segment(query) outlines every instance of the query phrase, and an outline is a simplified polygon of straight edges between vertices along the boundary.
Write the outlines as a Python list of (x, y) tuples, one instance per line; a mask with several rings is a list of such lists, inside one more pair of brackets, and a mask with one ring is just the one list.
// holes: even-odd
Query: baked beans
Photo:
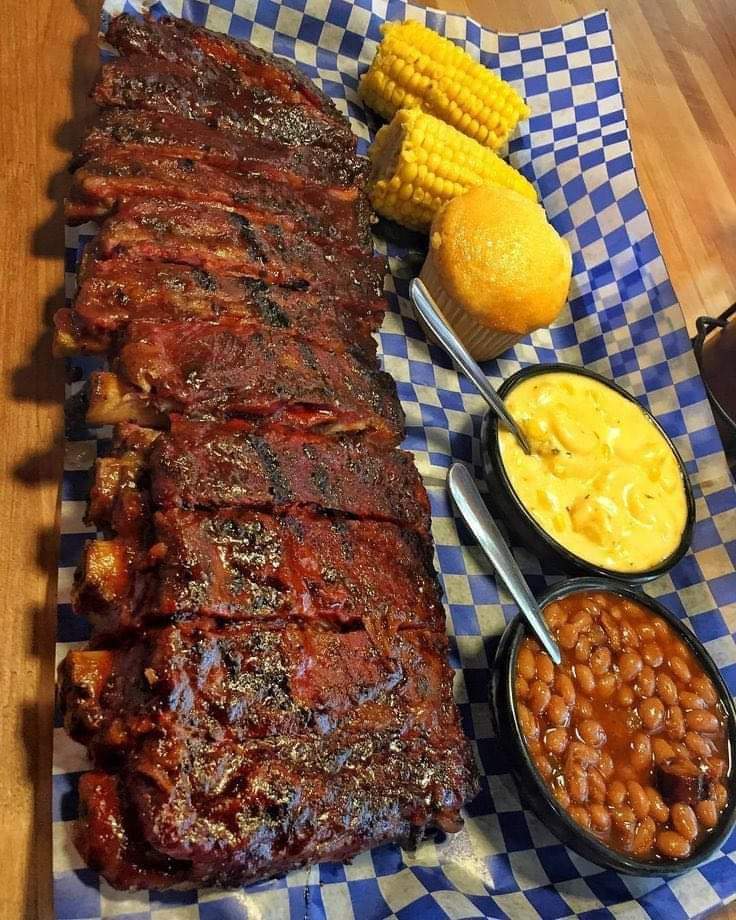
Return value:
[(716, 826), (729, 798), (723, 779), (728, 763), (726, 714), (713, 684), (690, 650), (665, 621), (643, 605), (605, 592), (580, 592), (549, 604), (543, 613), (560, 645), (563, 663), (556, 668), (534, 638), (526, 637), (519, 648), (515, 680), (517, 713), (532, 759), (556, 798), (572, 819), (607, 845), (640, 859), (687, 857), (706, 834)]

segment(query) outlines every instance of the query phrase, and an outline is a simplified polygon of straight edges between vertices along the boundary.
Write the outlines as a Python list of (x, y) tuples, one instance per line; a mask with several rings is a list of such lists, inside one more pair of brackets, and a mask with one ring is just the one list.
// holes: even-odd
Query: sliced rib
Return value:
[(116, 365), (117, 374), (101, 373), (92, 376), (88, 420), (91, 425), (130, 421), (159, 425), (163, 413), (174, 412), (196, 418), (267, 417), (293, 427), (320, 430), (324, 432), (369, 431), (384, 444), (397, 445), (403, 434), (403, 416), (392, 377), (370, 368), (347, 354), (334, 354), (280, 332), (260, 329), (247, 322), (229, 317), (214, 323), (199, 322), (158, 324), (134, 323), (128, 329), (129, 342), (121, 348)]

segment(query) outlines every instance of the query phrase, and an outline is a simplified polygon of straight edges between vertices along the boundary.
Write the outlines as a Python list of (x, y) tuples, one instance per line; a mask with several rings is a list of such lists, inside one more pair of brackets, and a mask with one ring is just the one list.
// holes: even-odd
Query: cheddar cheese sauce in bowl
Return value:
[(516, 439), (490, 413), (484, 420), (482, 434), (484, 468), (491, 490), (491, 500), (518, 538), (538, 555), (554, 560), (563, 571), (616, 577), (639, 584), (655, 578), (673, 566), (689, 548), (694, 520), (694, 500), (684, 464), (671, 441), (650, 413), (622, 388), (596, 373), (573, 365), (556, 364), (527, 367), (506, 380), (499, 391), (533, 448), (527, 455)]

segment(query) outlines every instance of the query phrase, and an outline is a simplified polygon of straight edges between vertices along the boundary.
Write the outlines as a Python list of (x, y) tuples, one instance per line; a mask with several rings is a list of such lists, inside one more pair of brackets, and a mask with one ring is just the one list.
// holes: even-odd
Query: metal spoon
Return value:
[(555, 664), (559, 665), (561, 661), (560, 650), (546, 623), (534, 597), (497, 525), (490, 514), (468, 469), (461, 462), (451, 465), (448, 476), (448, 488), (458, 511), (492, 564), (496, 573), (504, 583), (539, 640)]
[(531, 454), (531, 449), (525, 436), (499, 396), (490, 384), (479, 366), (442, 317), (436, 304), (423, 282), (418, 277), (410, 282), (410, 295), (415, 307), (440, 343), (461, 368), (493, 411), (514, 434), (527, 454)]

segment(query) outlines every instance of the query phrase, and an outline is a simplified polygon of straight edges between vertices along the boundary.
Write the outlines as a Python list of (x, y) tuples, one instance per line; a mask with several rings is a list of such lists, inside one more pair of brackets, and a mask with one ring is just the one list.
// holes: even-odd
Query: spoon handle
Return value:
[(449, 470), (448, 487), (457, 509), (514, 599), (522, 613), (555, 664), (560, 664), (561, 658), (559, 648), (544, 619), (533, 595), (507, 544), (486, 506), (470, 473), (462, 463), (454, 463)]
[(516, 436), (527, 454), (531, 452), (526, 438), (513, 418), (508, 412), (503, 401), (490, 384), (481, 369), (455, 334), (439, 313), (437, 306), (423, 282), (418, 278), (414, 278), (410, 285), (410, 294), (412, 301), (424, 320), (443, 347), (462, 369), (466, 375), (473, 383), (481, 395), (493, 410)]

